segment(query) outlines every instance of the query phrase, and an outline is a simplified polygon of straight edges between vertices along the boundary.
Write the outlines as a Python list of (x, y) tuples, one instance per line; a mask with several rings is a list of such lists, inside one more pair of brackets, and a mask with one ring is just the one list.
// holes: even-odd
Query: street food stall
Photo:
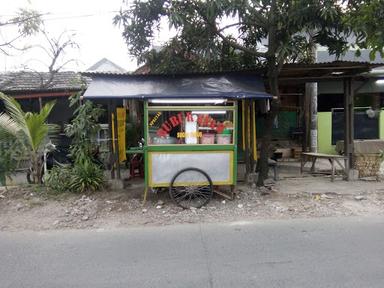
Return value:
[(146, 182), (151, 188), (168, 187), (170, 196), (176, 203), (185, 208), (191, 206), (200, 207), (209, 201), (213, 193), (213, 186), (220, 185), (236, 185), (236, 172), (237, 114), (237, 102), (214, 98), (214, 99), (152, 99), (145, 102), (144, 116), (145, 130), (145, 160), (145, 168)]
[(212, 196), (216, 187), (224, 185), (233, 189), (237, 181), (237, 157), (239, 117), (239, 100), (246, 100), (254, 106), (253, 100), (262, 99), (267, 107), (267, 100), (272, 97), (264, 91), (263, 83), (259, 76), (251, 75), (181, 75), (170, 77), (162, 75), (115, 75), (115, 77), (108, 75), (93, 74), (91, 83), (84, 95), (84, 98), (137, 99), (143, 102), (144, 146), (143, 144), (145, 187), (144, 198), (146, 200), (148, 189), (166, 188), (169, 192), (170, 197), (183, 208), (200, 207), (208, 203)]

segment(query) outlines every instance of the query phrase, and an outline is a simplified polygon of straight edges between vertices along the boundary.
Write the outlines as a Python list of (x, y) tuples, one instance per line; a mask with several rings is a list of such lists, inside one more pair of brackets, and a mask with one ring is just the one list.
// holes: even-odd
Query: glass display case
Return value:
[(179, 111), (175, 110), (164, 111), (160, 110), (149, 110), (148, 115), (148, 145), (180, 144), (220, 144), (224, 145), (234, 143), (233, 135), (234, 123), (234, 113), (230, 110), (207, 110), (187, 109)]

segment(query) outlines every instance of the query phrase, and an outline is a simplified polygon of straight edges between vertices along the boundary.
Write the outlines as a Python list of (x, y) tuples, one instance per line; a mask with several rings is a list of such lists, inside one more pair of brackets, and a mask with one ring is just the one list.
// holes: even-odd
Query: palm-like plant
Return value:
[(17, 138), (22, 144), (23, 149), (30, 159), (31, 163), (33, 179), (34, 183), (41, 183), (42, 179), (42, 160), (41, 160), (45, 142), (49, 134), (53, 133), (57, 131), (57, 126), (46, 122), (48, 117), (52, 110), (56, 101), (52, 101), (44, 105), (44, 106), (39, 113), (24, 112), (21, 108), (20, 104), (14, 99), (0, 93), (0, 98), (4, 103), (6, 112), (0, 114), (0, 141), (11, 138)]

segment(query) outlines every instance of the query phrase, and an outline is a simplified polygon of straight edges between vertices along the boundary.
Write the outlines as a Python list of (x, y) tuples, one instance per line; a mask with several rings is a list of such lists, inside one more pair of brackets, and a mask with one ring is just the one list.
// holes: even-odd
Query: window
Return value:
[(233, 120), (234, 116), (233, 110), (226, 110), (215, 107), (211, 109), (201, 109), (190, 107), (187, 109), (172, 109), (165, 111), (159, 107), (152, 107), (148, 113), (148, 145), (176, 144), (233, 144), (234, 124)]

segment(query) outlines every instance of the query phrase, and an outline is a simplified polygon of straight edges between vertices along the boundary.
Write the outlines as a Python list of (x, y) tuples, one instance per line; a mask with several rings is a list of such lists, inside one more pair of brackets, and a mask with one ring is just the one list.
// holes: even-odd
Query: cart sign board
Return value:
[[(169, 186), (172, 179), (180, 170), (191, 167), (200, 169), (207, 173), (211, 179), (214, 185), (233, 185), (233, 151), (216, 151), (212, 152), (196, 151), (191, 151), (189, 152), (149, 152), (149, 186), (154, 187), (164, 187)], [(199, 185), (203, 179), (199, 179), (200, 175), (196, 173), (190, 173), (189, 175), (183, 176), (183, 180), (178, 178), (179, 183), (174, 183), (177, 185)]]

